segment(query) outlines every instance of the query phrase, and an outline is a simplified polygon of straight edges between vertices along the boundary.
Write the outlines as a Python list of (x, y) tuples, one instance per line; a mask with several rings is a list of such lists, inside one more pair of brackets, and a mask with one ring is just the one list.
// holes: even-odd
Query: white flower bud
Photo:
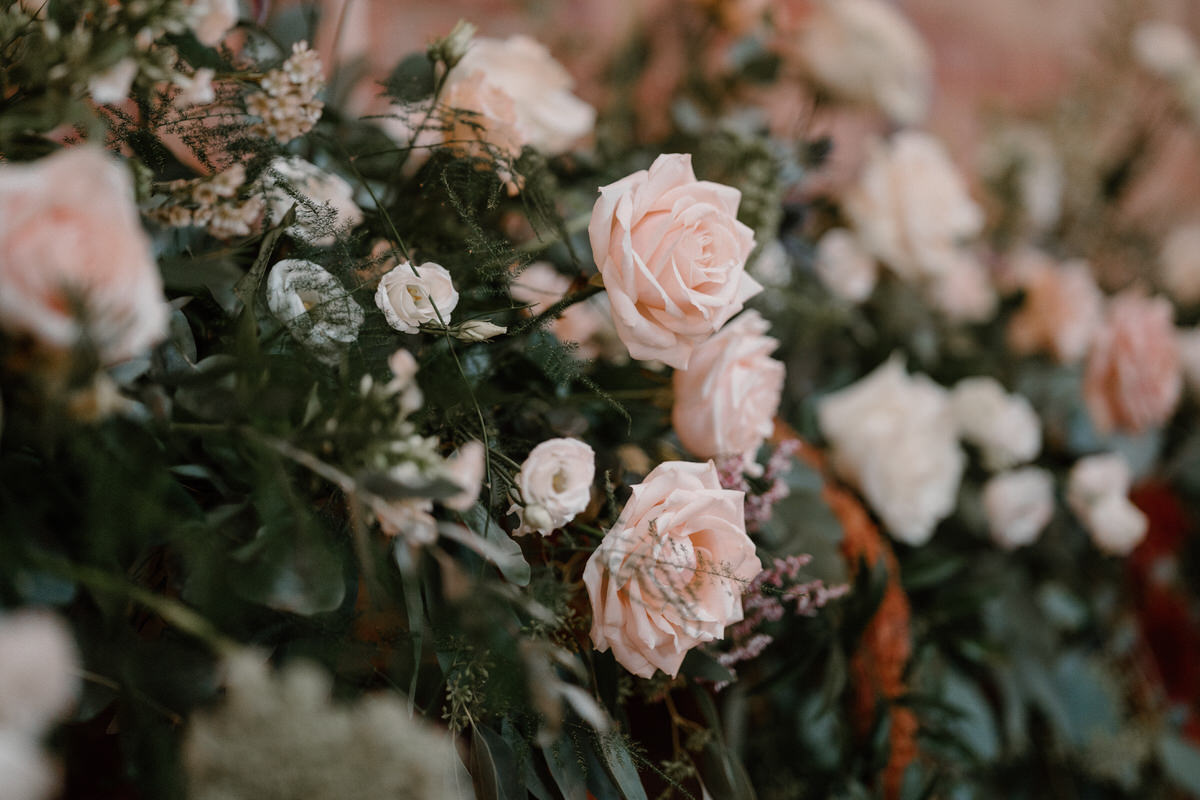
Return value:
[(462, 341), (475, 342), (481, 342), (505, 333), (508, 328), (482, 320), (471, 320), (461, 324), (453, 334)]

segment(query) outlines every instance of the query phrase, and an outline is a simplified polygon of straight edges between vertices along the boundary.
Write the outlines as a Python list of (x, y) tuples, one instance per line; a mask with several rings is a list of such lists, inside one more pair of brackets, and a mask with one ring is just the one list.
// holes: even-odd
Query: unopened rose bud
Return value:
[(481, 320), (473, 320), (462, 323), (453, 334), (462, 341), (475, 342), (485, 341), (505, 333), (508, 328)]

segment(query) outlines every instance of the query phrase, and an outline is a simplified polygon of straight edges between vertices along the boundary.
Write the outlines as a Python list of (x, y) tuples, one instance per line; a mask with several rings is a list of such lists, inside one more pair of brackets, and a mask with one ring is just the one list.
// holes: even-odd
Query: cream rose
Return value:
[(988, 480), (984, 487), (983, 500), (992, 538), (1001, 548), (1010, 549), (1031, 544), (1054, 516), (1054, 482), (1050, 473), (1040, 468), (1028, 467), (998, 474)]
[(494, 143), (513, 156), (519, 155), (522, 147), (528, 145), (550, 156), (567, 152), (577, 140), (591, 133), (595, 122), (595, 109), (571, 93), (573, 79), (543, 45), (527, 36), (517, 35), (504, 40), (481, 37), (473, 39), (462, 58), (447, 74), (444, 105), (478, 114), (483, 137), (491, 141), (489, 134), (500, 134)]
[(763, 288), (745, 272), (746, 261), (754, 245), (753, 231), (736, 219), (741, 193), (732, 187), (695, 179), (689, 155), (665, 154), (658, 157), (648, 171), (640, 171), (602, 188), (588, 227), (593, 254), (609, 297), (616, 331), (634, 359), (658, 360), (678, 369), (686, 368), (694, 348), (710, 336), (742, 308), (745, 301)]
[(1144, 538), (1148, 529), (1148, 521), (1144, 514), (1124, 495), (1111, 494), (1106, 496), (1090, 508), (1083, 522), (1097, 547), (1107, 553), (1120, 556), (1128, 555)]
[(292, 336), (326, 364), (337, 364), (349, 344), (354, 342), (365, 319), (364, 311), (334, 276), (314, 262), (298, 259), (286, 259), (275, 264), (268, 275), (266, 297), (269, 310), (288, 330)]
[(989, 470), (1004, 470), (1036, 458), (1041, 449), (1042, 440), (1040, 419), (1027, 399), (1020, 395), (1007, 393), (1001, 384), (989, 376), (980, 376), (965, 379), (956, 384), (952, 393), (952, 406), (960, 437), (980, 448), (984, 465)]
[(1093, 343), (1086, 367), (1084, 383), (1084, 399), (1094, 424), (1102, 433), (1118, 428), (1135, 433), (1165, 422), (1176, 408), (1182, 392), (1182, 373), (1171, 304), (1163, 298), (1148, 298), (1133, 290), (1128, 290), (1111, 300), (1105, 322)]
[(518, 514), (521, 523), (513, 535), (524, 535), (535, 531), (545, 536), (567, 524), (586, 508), (590, 502), (595, 471), (594, 452), (590, 446), (576, 439), (556, 438), (539, 443), (524, 461), (515, 479), (515, 485), (520, 494), (520, 503), (512, 506), (508, 512)]
[(307, 243), (320, 246), (332, 244), (339, 230), (355, 227), (363, 221), (363, 213), (354, 200), (354, 189), (342, 178), (298, 157), (278, 157), (272, 160), (260, 178), (260, 182), (269, 218), (272, 224), (278, 224), (292, 206), (296, 207), (296, 221), (287, 230), (288, 235)]
[(751, 464), (760, 445), (772, 433), (784, 383), (785, 365), (769, 356), (780, 343), (766, 334), (770, 324), (754, 311), (747, 311), (728, 324), (718, 333), (695, 349), (688, 368), (674, 372), (674, 402), (671, 422), (684, 447), (699, 457), (740, 456)]
[(723, 638), (725, 627), (743, 619), (741, 596), (746, 585), (761, 571), (761, 564), (745, 528), (742, 492), (722, 488), (713, 463), (663, 462), (635, 487), (624, 509), (586, 565), (583, 578), (593, 610), (591, 639), (601, 653), (611, 648), (617, 661), (634, 674), (650, 678), (656, 669), (675, 677), (688, 650), (703, 643)]
[(389, 325), (404, 333), (417, 333), (421, 324), (448, 324), (460, 297), (452, 283), (450, 274), (444, 267), (428, 261), (415, 269), (408, 261), (401, 263), (382, 277), (375, 296), (376, 305), (382, 310)]
[(1132, 479), (1130, 468), (1124, 457), (1116, 453), (1090, 455), (1080, 459), (1074, 464), (1069, 473), (1067, 487), (1067, 503), (1079, 518), (1084, 519), (1088, 516), (1089, 509), (1102, 499), (1110, 495), (1127, 496)]
[(850, 230), (835, 228), (825, 233), (818, 242), (815, 255), (815, 271), (822, 284), (835, 296), (852, 303), (861, 303), (870, 297), (878, 280), (878, 266), (873, 256), (864, 250)]
[(963, 181), (940, 142), (928, 134), (906, 130), (894, 136), (890, 142), (874, 146), (858, 182), (845, 197), (843, 204), (863, 245), (902, 279), (913, 283), (940, 278), (955, 266), (958, 247), (964, 241), (979, 233), (983, 225), (983, 213), (971, 199)]
[(816, 410), (821, 431), (832, 445), (834, 466), (846, 481), (857, 487), (894, 537), (913, 546), (923, 544), (932, 536), (937, 524), (953, 511), (966, 459), (959, 446), (948, 392), (924, 376), (909, 377), (900, 358), (894, 357), (857, 383), (825, 397)]
[(897, 123), (909, 125), (919, 122), (927, 113), (933, 81), (932, 60), (920, 36), (908, 21), (890, 5), (880, 0), (817, 0), (794, 46), (800, 58), (818, 84), (831, 93), (850, 101), (876, 107)]
[(0, 327), (15, 335), (26, 335), (52, 348), (70, 348), (86, 341), (105, 365), (126, 360), (147, 350), (166, 335), (169, 309), (164, 299), (161, 279), (146, 235), (140, 223), (129, 173), (97, 146), (82, 146), (63, 150), (39, 161), (26, 164), (0, 164), (0, 309)]

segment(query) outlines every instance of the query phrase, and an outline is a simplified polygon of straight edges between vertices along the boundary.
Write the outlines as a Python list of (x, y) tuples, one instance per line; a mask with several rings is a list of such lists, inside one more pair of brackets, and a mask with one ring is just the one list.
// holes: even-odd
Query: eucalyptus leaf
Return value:
[(573, 744), (570, 738), (564, 733), (554, 744), (542, 748), (546, 764), (563, 800), (587, 800), (586, 781)]

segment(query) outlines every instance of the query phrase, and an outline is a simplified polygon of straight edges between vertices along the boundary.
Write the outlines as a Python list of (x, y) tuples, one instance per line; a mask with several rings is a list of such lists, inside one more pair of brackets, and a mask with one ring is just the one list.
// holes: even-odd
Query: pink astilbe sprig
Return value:
[[(729, 650), (717, 656), (718, 662), (732, 672), (734, 665), (758, 657), (775, 638), (760, 629), (765, 623), (781, 621), (789, 613), (795, 616), (811, 617), (829, 602), (846, 594), (849, 590), (849, 585), (826, 586), (822, 580), (801, 581), (799, 572), (813, 560), (809, 554), (799, 554), (777, 559), (752, 580), (743, 595), (744, 619), (729, 628), (727, 638), (732, 645)], [(716, 690), (723, 689), (727, 682), (716, 684)]]
[(794, 456), (800, 447), (800, 442), (793, 439), (782, 441), (770, 456), (761, 478), (768, 488), (762, 492), (756, 492), (744, 474), (745, 462), (740, 456), (722, 458), (716, 462), (719, 478), (724, 488), (745, 492), (745, 515), (747, 531), (756, 531), (771, 518), (774, 506), (790, 493), (784, 477), (791, 469)]

